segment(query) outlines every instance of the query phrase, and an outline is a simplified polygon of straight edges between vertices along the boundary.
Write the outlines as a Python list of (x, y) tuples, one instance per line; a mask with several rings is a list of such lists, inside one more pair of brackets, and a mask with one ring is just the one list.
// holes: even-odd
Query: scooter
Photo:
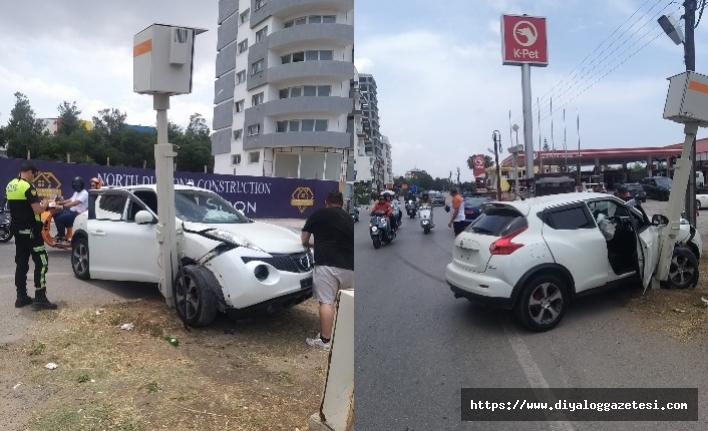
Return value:
[(42, 230), (41, 234), (46, 245), (52, 248), (66, 250), (71, 248), (71, 239), (73, 232), (73, 227), (66, 227), (66, 237), (67, 241), (65, 243), (57, 244), (56, 239), (51, 233), (52, 220), (54, 215), (59, 209), (56, 203), (64, 199), (56, 193), (49, 199), (49, 204), (47, 209), (40, 216), (42, 224)]
[(0, 243), (7, 243), (13, 238), (13, 234), (10, 228), (10, 215), (7, 206), (3, 205), (0, 209)]
[(375, 249), (379, 249), (383, 243), (390, 243), (395, 239), (396, 235), (382, 211), (375, 211), (370, 222), (370, 235)]
[(432, 207), (428, 204), (421, 206), (420, 211), (419, 209), (420, 224), (424, 231), (424, 234), (428, 234), (434, 226), (432, 216)]
[(406, 205), (406, 209), (407, 213), (410, 217), (411, 218), (415, 218), (417, 210), (417, 208), (416, 204), (413, 200), (409, 200)]

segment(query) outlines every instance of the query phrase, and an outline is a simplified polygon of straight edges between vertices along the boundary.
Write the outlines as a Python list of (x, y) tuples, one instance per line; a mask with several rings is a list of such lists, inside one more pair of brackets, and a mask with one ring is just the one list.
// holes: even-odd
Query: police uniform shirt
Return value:
[(34, 186), (29, 182), (20, 178), (14, 178), (8, 185), (6, 189), (6, 195), (11, 216), (11, 225), (21, 227), (32, 227), (36, 222), (40, 221), (40, 216), (34, 213), (32, 206), (33, 203), (37, 203), (41, 201)]

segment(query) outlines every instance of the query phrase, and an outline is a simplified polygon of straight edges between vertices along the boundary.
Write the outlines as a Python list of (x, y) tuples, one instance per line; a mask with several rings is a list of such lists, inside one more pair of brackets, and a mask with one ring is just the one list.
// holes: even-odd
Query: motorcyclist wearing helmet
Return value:
[(57, 202), (57, 204), (61, 209), (55, 213), (53, 217), (57, 230), (57, 235), (55, 239), (55, 244), (66, 242), (65, 232), (67, 227), (73, 227), (74, 220), (78, 214), (88, 210), (88, 193), (85, 189), (85, 184), (83, 178), (76, 176), (72, 182), (72, 188), (75, 192), (70, 199)]
[(433, 217), (434, 213), (433, 209), (433, 205), (428, 192), (424, 191), (421, 196), (421, 201), (420, 199), (419, 207), (427, 206), (431, 208), (430, 215), (430, 221), (432, 225), (433, 223)]
[(97, 177), (93, 177), (90, 181), (90, 189), (95, 190), (100, 189), (103, 185), (103, 183), (101, 179)]

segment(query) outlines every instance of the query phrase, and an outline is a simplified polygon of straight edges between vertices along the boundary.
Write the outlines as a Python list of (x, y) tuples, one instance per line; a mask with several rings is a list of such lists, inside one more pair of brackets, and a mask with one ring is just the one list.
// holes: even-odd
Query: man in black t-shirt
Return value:
[[(313, 284), (313, 295), (320, 302), (319, 311), (321, 331), (316, 338), (310, 338), (306, 340), (309, 345), (327, 350), (331, 349), (331, 334), (334, 322), (334, 303), (339, 289), (353, 289), (354, 283), (354, 222), (352, 218), (343, 208), (343, 195), (336, 190), (329, 193), (325, 202), (325, 208), (318, 209), (310, 216), (302, 230), (301, 238), (304, 245), (308, 247), (314, 247), (314, 258), (315, 264)], [(314, 245), (309, 241), (314, 235)]]

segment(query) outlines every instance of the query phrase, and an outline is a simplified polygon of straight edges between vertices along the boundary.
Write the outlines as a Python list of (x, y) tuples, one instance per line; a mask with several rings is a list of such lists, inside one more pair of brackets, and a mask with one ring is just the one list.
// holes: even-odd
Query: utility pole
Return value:
[[(695, 15), (697, 7), (697, 0), (686, 0), (684, 3), (685, 12), (684, 16), (685, 24), (685, 36), (684, 51), (686, 71), (691, 71), (695, 72), (695, 41), (694, 37), (695, 21)], [(686, 192), (685, 205), (686, 217), (692, 226), (696, 226), (696, 208), (695, 204), (696, 194), (696, 139), (694, 134), (689, 161), (691, 169), (688, 185)]]
[(501, 145), (501, 133), (496, 129), (493, 133), (494, 150), (496, 171), (497, 183), (497, 200), (500, 201), (502, 200), (501, 195), (501, 171), (499, 163), (499, 149)]

